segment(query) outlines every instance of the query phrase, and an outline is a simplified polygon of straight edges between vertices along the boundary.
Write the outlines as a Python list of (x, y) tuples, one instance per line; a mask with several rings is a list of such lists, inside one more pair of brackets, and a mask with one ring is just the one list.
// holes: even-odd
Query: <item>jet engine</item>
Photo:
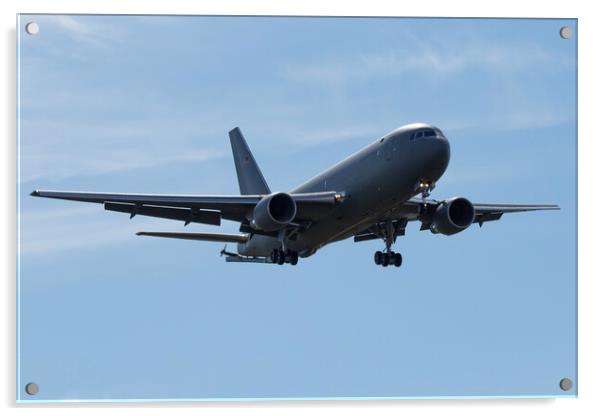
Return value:
[(473, 205), (468, 199), (461, 197), (455, 197), (441, 202), (434, 213), (431, 225), (431, 231), (434, 233), (440, 233), (446, 235), (450, 235), (455, 234), (466, 229), (473, 223), (475, 216), (475, 210)]
[(259, 230), (268, 231), (273, 231), (280, 230), (293, 221), (297, 212), (297, 208), (295, 200), (289, 194), (280, 192), (282, 193), (273, 193), (262, 198), (257, 204), (254, 209), (251, 222), (251, 227)]

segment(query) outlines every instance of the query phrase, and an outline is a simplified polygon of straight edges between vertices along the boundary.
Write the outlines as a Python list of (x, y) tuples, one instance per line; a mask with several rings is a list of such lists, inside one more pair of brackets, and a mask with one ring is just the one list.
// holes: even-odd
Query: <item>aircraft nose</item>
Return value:
[(429, 180), (436, 181), (443, 175), (449, 163), (450, 157), (450, 148), (449, 141), (444, 137), (436, 137), (438, 138), (429, 139), (425, 144), (428, 150), (426, 152), (426, 159), (424, 165), (423, 178)]
[(440, 150), (440, 157), (446, 169), (450, 159), (450, 145), (448, 139), (444, 137), (443, 137), (438, 140), (440, 140), (439, 144)]
[(435, 164), (440, 170), (439, 177), (443, 174), (447, 167), (449, 163), (450, 157), (450, 147), (448, 139), (444, 137), (436, 138), (437, 142), (436, 146), (437, 148), (435, 159), (436, 159)]

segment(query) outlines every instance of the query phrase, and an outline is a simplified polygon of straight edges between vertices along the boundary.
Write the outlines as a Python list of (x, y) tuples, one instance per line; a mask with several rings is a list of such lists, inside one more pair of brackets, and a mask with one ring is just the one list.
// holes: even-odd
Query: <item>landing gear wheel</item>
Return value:
[(270, 257), (271, 263), (277, 263), (278, 261), (278, 250), (274, 249), (270, 255)]
[(384, 253), (383, 256), (382, 263), (381, 263), (383, 267), (387, 267), (389, 265), (390, 261), (390, 257), (389, 253)]
[(285, 256), (285, 262), (289, 263), (292, 265), (296, 265), (298, 262), (298, 253), (294, 251), (290, 250), (287, 250)]
[(374, 261), (376, 265), (381, 265), (383, 261), (383, 253), (380, 251), (376, 251), (374, 255)]
[(277, 255), (277, 261), (278, 265), (283, 265), (285, 262), (286, 258), (285, 254), (282, 250), (278, 250)]
[(400, 267), (402, 263), (402, 255), (399, 253), (394, 253), (393, 258), (393, 262), (395, 266), (396, 267)]

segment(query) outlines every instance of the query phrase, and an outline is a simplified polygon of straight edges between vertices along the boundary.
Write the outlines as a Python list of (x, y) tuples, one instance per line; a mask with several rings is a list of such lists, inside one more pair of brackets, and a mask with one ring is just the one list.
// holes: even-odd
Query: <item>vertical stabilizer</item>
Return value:
[(238, 126), (229, 132), (230, 139), (241, 195), (270, 194), (270, 190)]

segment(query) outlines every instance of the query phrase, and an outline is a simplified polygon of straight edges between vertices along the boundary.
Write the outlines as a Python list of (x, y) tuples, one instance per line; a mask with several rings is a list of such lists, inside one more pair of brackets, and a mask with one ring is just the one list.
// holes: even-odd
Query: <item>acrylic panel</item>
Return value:
[(37, 15), (17, 16), (18, 148), (17, 402), (419, 398), (454, 397), (573, 397), (577, 395), (576, 255), (577, 191), (577, 21), (573, 19), (500, 19), (195, 16)]

